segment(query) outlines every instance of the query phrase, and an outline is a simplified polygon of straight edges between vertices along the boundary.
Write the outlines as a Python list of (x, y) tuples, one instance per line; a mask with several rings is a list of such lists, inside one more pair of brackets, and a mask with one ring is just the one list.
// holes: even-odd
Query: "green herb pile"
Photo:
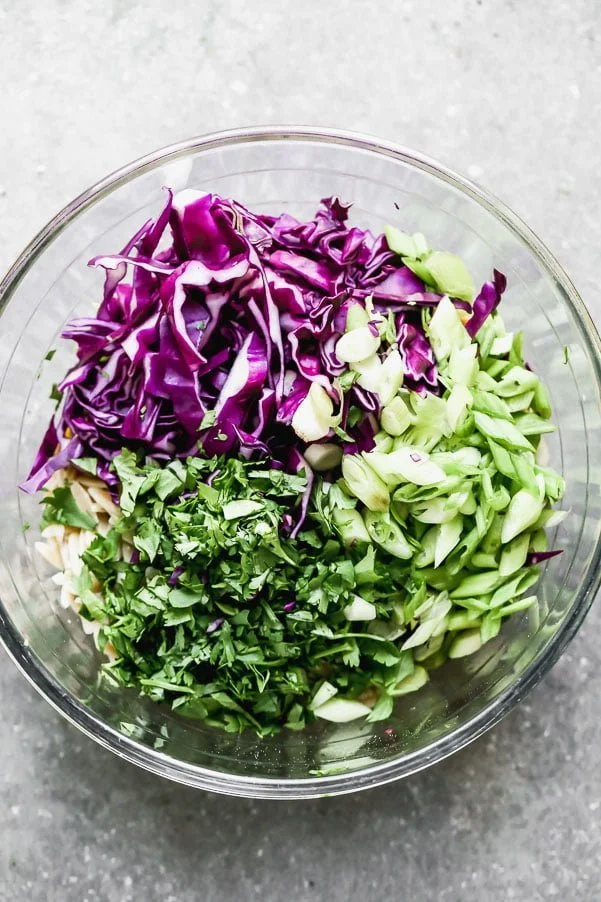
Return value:
[[(99, 646), (110, 640), (119, 658), (104, 667), (106, 674), (121, 684), (137, 687), (156, 701), (167, 700), (178, 710), (234, 732), (250, 726), (263, 736), (283, 726), (298, 730), (304, 725), (313, 690), (328, 676), (341, 692), (355, 698), (371, 685), (392, 686), (413, 669), (413, 663), (391, 642), (353, 629), (343, 612), (358, 592), (372, 601), (385, 622), (411, 593), (415, 609), (421, 593), (390, 592), (391, 581), (403, 583), (404, 564), (365, 548), (347, 554), (340, 540), (329, 535), (330, 500), (324, 495), (320, 513), (313, 516), (315, 529), (305, 529), (296, 541), (282, 537), (282, 522), (305, 487), (304, 478), (233, 459), (194, 458), (159, 469), (156, 465), (137, 466), (134, 455), (124, 452), (115, 462), (121, 485), (122, 518), (105, 537), (98, 536), (83, 556), (79, 585), (82, 616), (103, 623)], [(119, 551), (121, 535), (131, 537), (140, 557), (136, 563), (121, 561)], [(372, 716), (384, 716), (392, 705), (388, 701), (375, 709)]]

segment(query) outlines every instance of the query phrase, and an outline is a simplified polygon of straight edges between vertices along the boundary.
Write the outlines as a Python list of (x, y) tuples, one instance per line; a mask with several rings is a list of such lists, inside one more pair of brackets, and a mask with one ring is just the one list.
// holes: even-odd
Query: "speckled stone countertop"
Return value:
[[(600, 322), (599, 272), (601, 177), (598, 154), (601, 113), (601, 6), (597, 0), (406, 0), (383, 4), (370, 0), (247, 2), (240, 0), (0, 0), (0, 268), (5, 269), (20, 249), (59, 207), (108, 171), (156, 147), (199, 133), (243, 124), (297, 122), (347, 127), (406, 143), (469, 175), (508, 202), (554, 250)], [(67, 725), (25, 682), (0, 651), (0, 902), (219, 902), (260, 898), (266, 902), (413, 899), (417, 902), (537, 902), (556, 898), (592, 902), (601, 895), (601, 608), (597, 606), (553, 672), (500, 726), (450, 760), (405, 782), (353, 797), (285, 804), (222, 798), (179, 788), (124, 764)]]

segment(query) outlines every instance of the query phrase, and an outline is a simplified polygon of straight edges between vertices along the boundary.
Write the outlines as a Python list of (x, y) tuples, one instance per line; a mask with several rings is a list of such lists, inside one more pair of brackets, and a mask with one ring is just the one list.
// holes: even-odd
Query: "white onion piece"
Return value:
[(346, 619), (352, 622), (374, 620), (376, 617), (376, 610), (375, 606), (358, 595), (354, 595), (351, 603), (343, 608), (343, 613)]
[(345, 334), (338, 340), (335, 350), (336, 356), (341, 362), (348, 363), (355, 363), (365, 360), (375, 354), (380, 345), (380, 339), (379, 335), (375, 335), (369, 325), (353, 329)]
[(314, 710), (315, 716), (328, 721), (336, 723), (346, 723), (366, 716), (371, 713), (371, 708), (361, 702), (354, 700), (339, 698), (333, 698)]

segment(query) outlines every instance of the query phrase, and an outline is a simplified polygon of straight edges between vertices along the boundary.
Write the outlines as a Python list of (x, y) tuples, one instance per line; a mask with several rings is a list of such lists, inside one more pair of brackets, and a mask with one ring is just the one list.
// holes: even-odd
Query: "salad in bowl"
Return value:
[(430, 246), (427, 236), (387, 227), (382, 235), (349, 223), (349, 207), (340, 197), (326, 197), (312, 217), (303, 221), (285, 212), (255, 213), (233, 199), (189, 188), (176, 192), (166, 188), (163, 210), (141, 226), (121, 250), (89, 261), (105, 278), (95, 315), (71, 320), (62, 333), (77, 349), (77, 361), (52, 390), (57, 407), (22, 490), (39, 494), (42, 507), (41, 537), (35, 546), (53, 569), (52, 583), (63, 607), (73, 608), (102, 656), (101, 679), (135, 690), (185, 716), (232, 733), (252, 730), (261, 738), (315, 722), (388, 721), (399, 697), (422, 691), (436, 670), (476, 652), (498, 636), (508, 618), (537, 605), (538, 565), (562, 551), (549, 546), (548, 531), (561, 521), (564, 480), (551, 466), (544, 436), (554, 430), (549, 393), (529, 363), (522, 333), (509, 331), (502, 320), (506, 277), (496, 270), (478, 287), (458, 255)]

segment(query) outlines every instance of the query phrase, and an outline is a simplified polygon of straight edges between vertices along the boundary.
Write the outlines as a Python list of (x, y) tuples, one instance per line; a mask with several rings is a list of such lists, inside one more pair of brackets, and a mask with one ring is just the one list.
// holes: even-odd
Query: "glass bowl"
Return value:
[[(599, 585), (601, 506), (599, 487), (601, 461), (600, 340), (580, 298), (558, 263), (529, 229), (503, 205), (467, 181), (413, 151), (357, 135), (316, 129), (264, 128), (216, 134), (169, 147), (120, 170), (80, 196), (54, 218), (24, 252), (0, 285), (2, 342), (0, 348), (0, 634), (11, 656), (45, 698), (82, 731), (124, 758), (165, 777), (193, 786), (241, 796), (295, 798), (347, 792), (381, 784), (431, 765), (470, 742), (505, 715), (548, 670), (579, 627)], [(39, 513), (37, 500), (18, 492), (17, 485), (27, 472), (51, 411), (50, 389), (74, 359), (72, 347), (57, 336), (66, 320), (93, 312), (101, 294), (101, 275), (86, 266), (89, 257), (118, 250), (141, 222), (160, 209), (164, 184), (178, 190), (190, 186), (234, 197), (252, 209), (310, 217), (322, 197), (334, 194), (353, 203), (352, 221), (379, 231), (387, 222), (425, 233), (433, 246), (458, 252), (466, 261), (478, 284), (488, 278), (494, 265), (509, 277), (502, 313), (509, 329), (524, 328), (528, 359), (550, 388), (558, 430), (548, 443), (552, 463), (567, 479), (566, 507), (572, 512), (552, 541), (565, 553), (547, 563), (538, 588), (539, 606), (507, 624), (502, 634), (471, 657), (446, 664), (421, 692), (401, 698), (389, 721), (372, 725), (316, 723), (305, 731), (259, 740), (250, 733), (232, 736), (179, 716), (128, 691), (97, 683), (99, 658), (75, 615), (61, 608), (45, 562), (34, 551)], [(52, 360), (44, 359), (50, 348), (58, 349)]]

